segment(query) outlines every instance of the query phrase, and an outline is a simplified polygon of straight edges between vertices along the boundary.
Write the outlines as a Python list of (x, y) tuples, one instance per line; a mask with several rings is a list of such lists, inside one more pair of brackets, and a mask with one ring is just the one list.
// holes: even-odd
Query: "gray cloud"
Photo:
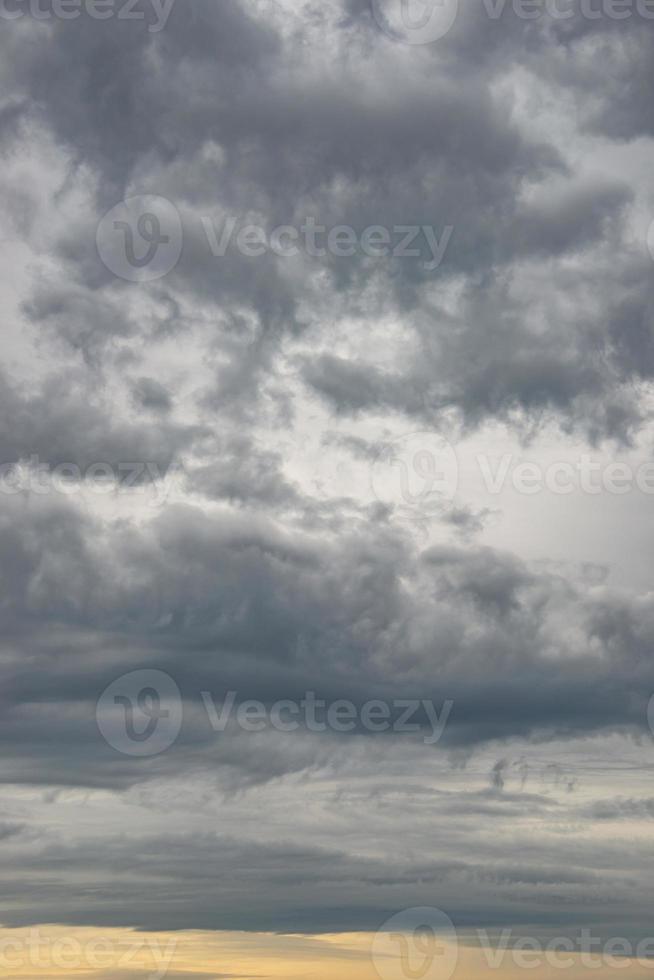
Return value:
[[(302, 5), (184, 0), (159, 33), (136, 21), (6, 21), (0, 34), (1, 276), (5, 355), (0, 381), (0, 462), (6, 466), (143, 462), (177, 478), (154, 493), (95, 495), (82, 480), (66, 496), (51, 487), (0, 493), (1, 610), (0, 725), (4, 923), (11, 926), (49, 921), (156, 929), (217, 929), (325, 932), (374, 929), (398, 908), (426, 904), (445, 908), (461, 927), (515, 925), (545, 932), (592, 923), (609, 935), (645, 934), (649, 751), (648, 701), (653, 688), (654, 603), (621, 522), (639, 520), (640, 547), (649, 548), (648, 498), (560, 500), (482, 499), (461, 470), (462, 491), (425, 514), (410, 486), (405, 508), (378, 499), (370, 475), (382, 449), (416, 428), (495, 450), (543, 437), (550, 456), (599, 450), (651, 460), (654, 266), (645, 241), (651, 206), (652, 76), (648, 29), (634, 20), (522, 21), (509, 8), (495, 21), (477, 4), (465, 4), (451, 33), (434, 45), (400, 45), (383, 34), (364, 0)], [(313, 691), (326, 700), (414, 699), (455, 702), (438, 746), (394, 732), (377, 737), (360, 724), (350, 733), (212, 731), (200, 696), (230, 691), (270, 704)], [(437, 269), (419, 255), (248, 255), (234, 246), (213, 255), (207, 224), (219, 235), (228, 220), (266, 230), (314, 221), (325, 227), (453, 229)], [(166, 671), (180, 687), (185, 717), (175, 745), (148, 760), (122, 755), (100, 737), (95, 713), (98, 697), (117, 676), (144, 668)], [(126, 196), (163, 195), (178, 209), (184, 236), (179, 260), (167, 276), (138, 284), (115, 277), (95, 247), (99, 218)], [(407, 479), (425, 477), (413, 458)]]

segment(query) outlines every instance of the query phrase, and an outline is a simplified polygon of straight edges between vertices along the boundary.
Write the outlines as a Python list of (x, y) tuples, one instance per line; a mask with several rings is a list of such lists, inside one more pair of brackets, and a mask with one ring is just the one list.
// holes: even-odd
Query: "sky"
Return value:
[(654, 810), (654, 519), (654, 3), (645, 0), (0, 0), (0, 306), (4, 336), (0, 372), (0, 976), (34, 980), (226, 980), (246, 977), (315, 980), (474, 980), (486, 976), (654, 976), (650, 867)]

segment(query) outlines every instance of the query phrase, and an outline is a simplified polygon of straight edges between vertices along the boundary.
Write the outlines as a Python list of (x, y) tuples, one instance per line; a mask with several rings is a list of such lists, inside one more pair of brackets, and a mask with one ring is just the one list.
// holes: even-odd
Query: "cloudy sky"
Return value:
[[(466, 980), (489, 974), (488, 948), (567, 937), (574, 951), (566, 972), (581, 976), (580, 935), (654, 946), (651, 901), (654, 659), (654, 397), (654, 3), (640, 0), (136, 0), (1, 0), (0, 5), (0, 300), (4, 338), (0, 380), (0, 520), (2, 639), (0, 651), (0, 975), (40, 980), (77, 976), (103, 980), (282, 977), (288, 980)], [(417, 926), (434, 929), (448, 955), (424, 959)], [(623, 960), (634, 977), (651, 976), (654, 960)], [(501, 974), (520, 978), (525, 970), (509, 955)]]

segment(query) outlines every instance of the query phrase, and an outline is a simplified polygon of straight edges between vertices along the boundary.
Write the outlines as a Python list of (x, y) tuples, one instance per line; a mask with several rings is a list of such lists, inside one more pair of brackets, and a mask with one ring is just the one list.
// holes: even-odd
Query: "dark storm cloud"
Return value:
[(24, 825), (0, 822), (0, 841), (4, 841), (9, 838), (15, 837), (16, 835), (21, 833), (24, 828)]
[[(638, 384), (650, 379), (651, 343), (651, 264), (632, 255), (608, 265), (614, 254), (609, 250), (597, 270), (591, 269), (582, 281), (576, 274), (551, 272), (544, 280), (544, 291), (538, 295), (518, 296), (510, 281), (498, 276), (463, 289), (460, 312), (455, 315), (434, 304), (432, 310), (409, 317), (417, 329), (414, 344), (406, 359), (409, 367), (394, 372), (331, 353), (302, 359), (304, 380), (338, 412), (348, 415), (385, 410), (413, 415), (422, 421), (446, 427), (447, 410), (456, 410), (467, 427), (474, 427), (491, 417), (523, 423), (525, 428), (554, 419), (566, 429), (577, 429), (594, 441), (604, 438), (629, 441), (650, 415)], [(554, 288), (558, 301), (549, 301)]]
[(601, 821), (622, 820), (641, 820), (650, 821), (654, 816), (654, 799), (632, 799), (616, 798), (597, 802), (585, 809), (584, 815), (592, 819)]
[[(504, 269), (511, 263), (564, 258), (605, 239), (621, 249), (621, 219), (632, 194), (628, 185), (600, 178), (575, 178), (558, 149), (523, 134), (500, 97), (490, 94), (488, 83), (508, 67), (506, 59), (490, 55), (512, 38), (515, 63), (557, 57), (562, 42), (542, 22), (532, 28), (506, 13), (498, 23), (466, 14), (441, 50), (448, 69), (421, 49), (396, 79), (391, 97), (377, 99), (374, 88), (360, 84), (361, 58), (374, 78), (392, 69), (398, 48), (382, 37), (364, 44), (355, 19), (338, 25), (334, 40), (345, 43), (339, 76), (327, 74), (306, 61), (300, 44), (283, 41), (270, 25), (232, 3), (212, 5), (198, 1), (175, 7), (165, 30), (153, 36), (136, 24), (111, 25), (85, 20), (54, 24), (52, 37), (37, 23), (3, 37), (17, 98), (31, 94), (38, 115), (73, 156), (74, 166), (89, 165), (101, 176), (99, 213), (130, 189), (168, 195), (183, 215), (186, 247), (169, 285), (179, 297), (191, 295), (217, 307), (221, 318), (251, 309), (270, 338), (245, 351), (232, 351), (217, 378), (214, 404), (226, 409), (230, 404), (256, 401), (261, 378), (274, 370), (281, 337), (316, 322), (322, 311), (359, 307), (364, 317), (378, 316), (377, 302), (400, 312), (418, 347), (417, 363), (424, 365), (424, 337), (430, 336), (429, 372), (451, 380), (445, 390), (436, 390), (419, 368), (402, 377), (381, 379), (367, 365), (320, 361), (307, 367), (307, 379), (345, 412), (382, 408), (435, 416), (453, 406), (471, 424), (518, 409), (530, 416), (545, 411), (602, 434), (625, 438), (640, 420), (629, 386), (635, 371), (623, 360), (615, 365), (608, 323), (589, 331), (583, 295), (595, 284), (592, 265), (578, 273), (577, 294), (554, 330), (567, 338), (562, 349), (528, 324), (522, 302), (507, 299)], [(300, 226), (308, 216), (329, 228), (346, 222), (359, 231), (371, 226), (422, 225), (455, 229), (440, 270), (429, 272), (417, 261), (328, 258), (301, 262), (301, 277), (284, 260), (268, 254), (254, 261), (231, 250), (222, 260), (213, 257), (200, 219), (204, 215), (220, 229), (226, 219), (248, 212), (270, 230), (278, 223)], [(92, 221), (62, 233), (58, 249), (79, 281), (78, 292), (35, 298), (27, 311), (39, 322), (46, 316), (68, 341), (94, 354), (109, 334), (130, 328), (96, 304), (98, 284), (108, 281), (90, 247)], [(460, 274), (467, 278), (466, 300), (451, 324), (444, 320), (425, 290)], [(359, 298), (366, 282), (376, 282), (376, 303)], [(643, 284), (632, 285), (624, 302), (638, 304)], [(552, 187), (545, 179), (557, 174), (569, 176)], [(156, 187), (144, 179), (146, 165), (156, 176)], [(477, 67), (489, 31), (490, 49)], [(554, 265), (551, 276), (559, 283), (563, 273)]]
[[(430, 697), (437, 703), (455, 701), (441, 744), (445, 749), (519, 736), (578, 735), (617, 730), (645, 731), (647, 692), (654, 688), (654, 674), (644, 654), (653, 640), (654, 612), (648, 599), (632, 600), (530, 569), (515, 557), (488, 549), (434, 548), (416, 556), (389, 530), (323, 540), (280, 530), (266, 520), (241, 513), (214, 519), (191, 507), (171, 508), (141, 531), (123, 522), (104, 527), (68, 507), (14, 501), (3, 529), (0, 547), (14, 558), (4, 589), (5, 646), (3, 738), (6, 778), (45, 783), (119, 785), (209, 764), (226, 768), (249, 783), (323, 762), (335, 747), (330, 740), (271, 739), (262, 752), (259, 741), (230, 730), (218, 744), (199, 696), (207, 690), (220, 702), (228, 690), (238, 691), (238, 701), (256, 698), (267, 704), (289, 697), (299, 701), (309, 689), (328, 701)], [(156, 667), (172, 674), (189, 706), (179, 744), (146, 768), (116, 757), (95, 728), (94, 703), (111, 680), (136, 667)], [(579, 637), (575, 653), (567, 648), (570, 629)]]
[(33, 297), (25, 307), (25, 313), (38, 327), (41, 331), (48, 332), (75, 351), (81, 352), (87, 363), (94, 367), (98, 364), (103, 348), (114, 340), (132, 335), (137, 329), (125, 314), (118, 303), (106, 300), (91, 292), (73, 288), (69, 285), (40, 283)]
[[(115, 18), (109, 23), (82, 17), (73, 21), (24, 19), (3, 31), (3, 76), (8, 79), (8, 92), (31, 97), (33, 109), (53, 128), (57, 137), (74, 149), (76, 166), (85, 163), (101, 168), (108, 183), (102, 193), (108, 207), (115, 202), (108, 196), (121, 191), (140, 155), (154, 151), (169, 160), (176, 154), (182, 133), (172, 126), (161, 130), (160, 123), (170, 111), (167, 100), (174, 87), (173, 71), (190, 52), (214, 79), (226, 79), (235, 71), (243, 81), (249, 71), (278, 48), (273, 32), (256, 24), (239, 4), (231, 0), (218, 6), (197, 0), (191, 4), (174, 6), (167, 30), (156, 34), (148, 32), (145, 23)], [(232, 85), (239, 82), (232, 74)], [(190, 128), (194, 120), (187, 117)]]
[(632, 194), (627, 185), (616, 182), (595, 182), (587, 178), (576, 184), (572, 182), (555, 190), (543, 193), (535, 200), (524, 205), (516, 220), (515, 236), (517, 241), (516, 254), (522, 255), (526, 253), (552, 255), (578, 250), (598, 240), (605, 239), (610, 233), (607, 223), (618, 220), (622, 207), (631, 200)]
[(155, 379), (143, 377), (137, 380), (134, 385), (133, 390), (134, 397), (137, 402), (145, 408), (157, 413), (165, 414), (172, 408), (172, 399), (171, 395), (167, 389)]
[(299, 499), (298, 494), (281, 473), (282, 459), (279, 454), (270, 452), (257, 447), (249, 438), (237, 437), (218, 448), (213, 454), (219, 460), (195, 470), (189, 477), (189, 487), (212, 499), (251, 503), (259, 502), (262, 506), (291, 505)]
[(182, 449), (187, 450), (206, 433), (201, 427), (162, 422), (131, 421), (120, 417), (99, 385), (77, 370), (48, 376), (31, 390), (24, 386), (21, 391), (7, 374), (0, 375), (1, 422), (0, 427), (0, 460), (5, 467), (22, 459), (29, 460), (36, 456), (36, 463), (54, 467), (60, 464), (75, 464), (84, 470), (96, 463), (104, 463), (114, 466), (140, 461), (153, 463), (163, 476)]

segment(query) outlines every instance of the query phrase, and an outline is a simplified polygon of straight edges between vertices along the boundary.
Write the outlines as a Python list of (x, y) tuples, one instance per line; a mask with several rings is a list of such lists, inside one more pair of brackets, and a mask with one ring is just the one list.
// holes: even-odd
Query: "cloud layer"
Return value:
[[(437, 905), (464, 928), (516, 925), (537, 933), (591, 924), (608, 934), (644, 935), (652, 801), (646, 778), (652, 763), (648, 705), (654, 686), (649, 504), (646, 496), (565, 500), (566, 535), (555, 495), (501, 499), (471, 490), (465, 452), (532, 448), (559, 459), (586, 453), (651, 462), (654, 266), (646, 238), (654, 211), (651, 22), (588, 16), (523, 18), (513, 5), (462, 3), (452, 30), (434, 44), (402, 44), (383, 32), (368, 1), (306, 3), (179, 0), (155, 31), (156, 3), (136, 4), (140, 19), (24, 15), (4, 22), (0, 33), (1, 277), (6, 343), (0, 383), (0, 535), (2, 616), (0, 750), (3, 925), (54, 922), (164, 930), (366, 931), (408, 905)], [(315, 693), (327, 702), (454, 702), (438, 745), (425, 745), (426, 713), (415, 732), (249, 732), (233, 723), (214, 731), (201, 692), (220, 702), (230, 690), (266, 705)], [(168, 751), (140, 759), (118, 752), (99, 732), (95, 705), (110, 683), (135, 670), (164, 671), (179, 687), (184, 723)], [(145, 195), (164, 198), (180, 216), (179, 258), (167, 274), (136, 282), (118, 276), (96, 241), (100, 220), (120, 202)], [(403, 439), (419, 433), (448, 440), (457, 454), (462, 487), (452, 499), (409, 492), (401, 481)], [(425, 451), (410, 458), (412, 487), (435, 476)], [(291, 256), (270, 245), (281, 226), (303, 241)], [(261, 230), (269, 245), (256, 256), (242, 246), (247, 227)], [(138, 230), (145, 244), (167, 233), (148, 216)], [(417, 250), (378, 248), (408, 231)], [(333, 244), (345, 226), (357, 242), (349, 255)], [(318, 246), (306, 234), (316, 224), (324, 230)]]

